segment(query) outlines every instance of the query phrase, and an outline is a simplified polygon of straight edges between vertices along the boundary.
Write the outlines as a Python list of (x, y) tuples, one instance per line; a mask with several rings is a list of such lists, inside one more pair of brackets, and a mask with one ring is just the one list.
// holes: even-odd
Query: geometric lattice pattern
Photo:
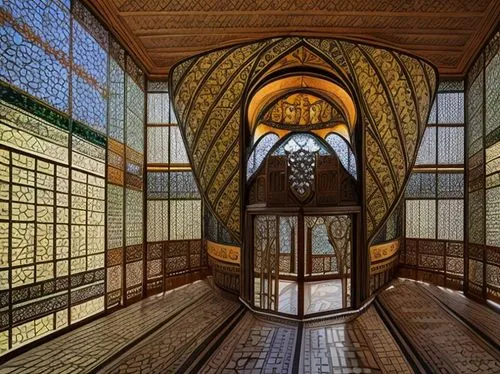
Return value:
[(176, 275), (197, 269), (206, 264), (205, 258), (202, 254), (201, 247), (201, 221), (202, 213), (200, 196), (190, 166), (174, 115), (171, 111), (168, 89), (166, 82), (149, 81), (148, 88), (147, 165), (149, 169), (147, 180), (147, 284), (148, 294), (159, 292), (163, 290), (164, 276)]
[(105, 248), (105, 139), (98, 134), (78, 123), (73, 123), (72, 132), (68, 131), (68, 118), (2, 84), (0, 88), (0, 155), (0, 237), (2, 243), (0, 257), (0, 303), (1, 307), (0, 340), (0, 354), (19, 347), (54, 331), (65, 327), (104, 310)]
[(434, 274), (433, 282), (455, 288), (462, 288), (464, 273), (464, 197), (465, 193), (463, 164), (464, 160), (464, 100), (463, 81), (442, 81), (439, 86), (422, 143), (419, 150), (416, 164), (407, 184), (405, 196), (406, 218), (406, 236), (405, 247), (399, 261), (414, 272), (413, 276), (419, 279), (426, 275)]
[(468, 207), (469, 268), (468, 291), (478, 296), (500, 301), (500, 120), (498, 114), (500, 99), (498, 84), (500, 77), (500, 33), (497, 32), (480, 55), (467, 74), (468, 84), (468, 105), (467, 109), (468, 131), (468, 177), (467, 186), (469, 202)]
[[(122, 303), (125, 292), (122, 285), (131, 285), (142, 297), (142, 230), (142, 207), (144, 80), (139, 69), (87, 8), (78, 0), (45, 1), (40, 2), (30, 0), (2, 2), (0, 33), (0, 154), (0, 280), (0, 355)], [(131, 243), (133, 248), (127, 253), (125, 246)]]

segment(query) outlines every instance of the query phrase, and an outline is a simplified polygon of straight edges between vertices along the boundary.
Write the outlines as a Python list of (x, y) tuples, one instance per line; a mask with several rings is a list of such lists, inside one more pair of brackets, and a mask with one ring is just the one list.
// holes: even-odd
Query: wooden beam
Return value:
[(162, 36), (182, 34), (186, 35), (212, 35), (229, 34), (238, 33), (257, 34), (265, 30), (266, 33), (277, 33), (300, 34), (306, 33), (319, 35), (323, 36), (337, 34), (352, 34), (354, 30), (356, 34), (371, 33), (378, 33), (382, 32), (390, 34), (399, 33), (403, 32), (409, 35), (470, 35), (476, 33), (477, 29), (448, 30), (438, 29), (412, 30), (398, 28), (362, 27), (310, 27), (300, 27), (296, 26), (276, 27), (269, 28), (265, 27), (239, 28), (235, 27), (219, 28), (216, 26), (208, 26), (204, 27), (163, 28), (153, 29), (145, 29), (133, 31), (136, 36)]
[(257, 15), (266, 16), (319, 16), (350, 16), (399, 17), (420, 18), (439, 17), (456, 18), (481, 17), (485, 16), (483, 12), (472, 12), (456, 11), (436, 12), (432, 11), (428, 12), (386, 11), (336, 11), (310, 10), (303, 11), (299, 10), (290, 11), (284, 10), (271, 10), (243, 11), (235, 10), (213, 11), (167, 11), (163, 10), (145, 11), (140, 10), (138, 11), (123, 11), (118, 14), (123, 17), (152, 16), (198, 16), (202, 17), (211, 16), (253, 16)]

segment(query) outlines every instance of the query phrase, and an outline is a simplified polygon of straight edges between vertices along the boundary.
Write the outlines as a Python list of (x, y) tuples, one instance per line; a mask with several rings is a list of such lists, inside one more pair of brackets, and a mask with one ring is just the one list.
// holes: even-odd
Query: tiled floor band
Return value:
[(428, 372), (467, 373), (500, 373), (500, 352), (489, 345), (476, 333), (450, 313), (415, 282), (409, 281), (396, 281), (393, 286), (381, 293), (379, 297), (380, 302), (398, 328), (426, 366)]
[(377, 297), (377, 307), (371, 306), (357, 318), (299, 323), (258, 316), (246, 310), (237, 302), (216, 291), (204, 280), (160, 296), (150, 298), (97, 320), (24, 353), (0, 366), (0, 373), (176, 373), (350, 373), (412, 373), (418, 366), (415, 362), (423, 362), (423, 371), (433, 372), (488, 373), (500, 373), (500, 351), (480, 337), (484, 333), (490, 335), (494, 343), (500, 338), (494, 332), (499, 324), (500, 318), (497, 313), (454, 292), (405, 280), (397, 280)]

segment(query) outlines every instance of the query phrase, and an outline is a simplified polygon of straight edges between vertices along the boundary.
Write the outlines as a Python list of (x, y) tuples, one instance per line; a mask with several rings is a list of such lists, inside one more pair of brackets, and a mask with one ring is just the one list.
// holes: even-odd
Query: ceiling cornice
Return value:
[[(426, 59), (438, 67), (441, 76), (448, 78), (462, 78), (490, 36), (498, 27), (500, 15), (500, 2), (493, 0), (471, 0), (470, 11), (462, 11), (463, 5), (461, 0), (448, 0), (445, 11), (442, 4), (436, 6), (436, 11), (427, 8), (420, 11), (407, 10), (408, 4), (402, 4), (407, 0), (393, 0), (402, 2), (401, 11), (395, 10), (396, 4), (391, 4), (391, 11), (349, 10), (334, 11), (317, 9), (299, 10), (211, 10), (221, 8), (215, 3), (209, 6), (190, 1), (175, 7), (167, 1), (156, 0), (149, 3), (111, 0), (83, 0), (86, 5), (100, 18), (134, 58), (150, 79), (166, 79), (170, 68), (175, 62), (216, 48), (278, 36), (338, 37), (363, 42), (370, 42), (381, 46), (404, 51)], [(323, 21), (317, 25), (307, 22), (307, 17), (322, 17)], [(353, 8), (360, 9), (364, 7), (361, 3)], [(362, 21), (370, 19), (369, 25)], [(274, 23), (273, 18), (281, 20)]]

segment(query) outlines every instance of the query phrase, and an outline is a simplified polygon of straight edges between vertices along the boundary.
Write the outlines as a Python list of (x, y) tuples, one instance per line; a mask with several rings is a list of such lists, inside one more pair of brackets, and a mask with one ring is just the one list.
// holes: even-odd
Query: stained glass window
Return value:
[(198, 269), (207, 262), (203, 259), (201, 243), (202, 217), (201, 197), (197, 188), (180, 132), (173, 119), (172, 111), (169, 100), (168, 88), (165, 82), (149, 81), (147, 97), (148, 102), (147, 113), (148, 124), (147, 129), (147, 160), (149, 170), (147, 174), (147, 283), (148, 291), (157, 292), (163, 288), (163, 274), (168, 277), (187, 272), (193, 269)]
[(357, 173), (356, 160), (351, 148), (344, 139), (337, 134), (330, 134), (325, 139), (332, 148), (339, 158), (340, 161), (345, 170), (346, 170), (357, 180)]
[(109, 47), (110, 52), (109, 63), (109, 90), (108, 107), (109, 111), (107, 169), (108, 174), (107, 195), (107, 235), (108, 243), (106, 255), (107, 272), (106, 297), (107, 308), (109, 308), (122, 304), (123, 296), (124, 257), (125, 205), (125, 192), (124, 188), (125, 182), (125, 67), (125, 52), (115, 40), (111, 37)]
[[(7, 252), (0, 250), (0, 312), (13, 317), (0, 324), (0, 354), (74, 323), (121, 303), (123, 282), (127, 285), (126, 299), (142, 295), (143, 195), (142, 191), (144, 99), (142, 74), (119, 45), (79, 0), (34, 0), (2, 2), (3, 21), (0, 27), (0, 107), (3, 116), (0, 125), (0, 177), (3, 181), (0, 188), (0, 240)], [(4, 256), (15, 258), (15, 266), (10, 267)], [(13, 281), (9, 284), (9, 271)]]
[(454, 200), (438, 199), (438, 224), (437, 239), (463, 241), (464, 219), (464, 205), (463, 200), (459, 199)]
[[(500, 112), (498, 109), (500, 106), (500, 91), (498, 87), (500, 79), (500, 55), (498, 51), (487, 65), (485, 71), (485, 94), (486, 98), (485, 107), (485, 131), (486, 135), (493, 133), (496, 129), (497, 133), (500, 126)], [(498, 133), (497, 138), (498, 140)]]
[(107, 190), (107, 283), (106, 287), (107, 295), (107, 304), (108, 308), (120, 304), (122, 293), (122, 287), (123, 265), (122, 260), (123, 256), (124, 236), (124, 187), (108, 183)]
[(264, 160), (272, 148), (279, 140), (279, 136), (273, 133), (269, 133), (262, 138), (257, 144), (252, 151), (248, 160), (247, 165), (247, 180), (257, 171)]
[(118, 141), (123, 142), (124, 138), (125, 92), (124, 51), (119, 46), (115, 46), (112, 42), (112, 47), (111, 52), (115, 54), (110, 58), (109, 79), (109, 130), (108, 135)]
[(157, 163), (164, 164), (168, 163), (169, 141), (169, 129), (168, 125), (163, 127), (148, 127), (147, 132), (147, 160), (149, 164)]
[(75, 73), (72, 76), (72, 112), (74, 118), (84, 123), (101, 132), (106, 132), (107, 118), (107, 73), (108, 57), (107, 53), (84, 27), (77, 20), (73, 24), (73, 69)]
[(148, 125), (156, 125), (147, 127), (147, 164), (159, 166), (162, 171), (147, 173), (147, 241), (146, 276), (148, 293), (163, 291), (163, 279), (165, 272), (171, 270), (163, 265), (169, 258), (164, 259), (165, 245), (169, 239), (169, 202), (168, 198), (169, 188), (169, 175), (168, 171), (169, 153), (169, 126), (161, 126), (169, 124), (169, 99), (167, 89), (162, 82), (148, 82), (147, 105), (147, 119)]
[(404, 265), (417, 269), (417, 273), (429, 271), (441, 273), (445, 283), (450, 286), (459, 287), (463, 281), (464, 268), (463, 249), (464, 227), (464, 173), (463, 169), (464, 159), (464, 85), (462, 81), (445, 81), (440, 83), (416, 161), (415, 167), (410, 175), (406, 189), (405, 214), (406, 245), (400, 260)]
[(464, 164), (464, 127), (438, 127), (438, 164)]
[(201, 239), (201, 200), (171, 200), (170, 203), (171, 216), (170, 223), (170, 240), (176, 240)]
[[(11, 297), (9, 304), (1, 307), (12, 310), (12, 324), (0, 326), (0, 332), (5, 339), (0, 346), (0, 352), (4, 353), (89, 316), (104, 310), (105, 192), (104, 170), (105, 160), (105, 150), (97, 134), (89, 132), (82, 136), (76, 134), (81, 132), (78, 126), (74, 127), (75, 134), (69, 134), (64, 121), (48, 107), (43, 107), (44, 118), (34, 116), (20, 107), (15, 107), (4, 101), (14, 98), (12, 91), (8, 96), (4, 90), (0, 107), (4, 115), (1, 125), (3, 135), (0, 140), (5, 148), (0, 151), (1, 186), (0, 235), (8, 252), (1, 252), (1, 258), (10, 257), (11, 282), (2, 283)], [(8, 276), (9, 262), (0, 260), (0, 277)], [(34, 126), (26, 127), (27, 120)], [(24, 153), (18, 153), (16, 149), (22, 149)], [(70, 152), (73, 160), (70, 166)]]
[(168, 93), (154, 93), (150, 92), (148, 95), (148, 124), (169, 124), (169, 97)]
[(462, 89), (462, 92), (439, 92), (437, 96), (438, 120), (439, 124), (464, 124), (464, 94)]
[(148, 200), (147, 205), (147, 242), (157, 242), (168, 241), (168, 230), (169, 226), (168, 221), (168, 200)]
[(311, 153), (317, 153), (321, 155), (327, 155), (331, 153), (330, 150), (313, 135), (305, 133), (297, 133), (287, 137), (273, 153), (273, 155), (286, 155), (287, 153), (291, 153), (296, 152), (302, 149), (306, 152)]
[(498, 108), (500, 97), (498, 86), (500, 67), (499, 51), (500, 47), (500, 35), (498, 31), (488, 43), (479, 57), (468, 72), (469, 86), (468, 105), (469, 169), (469, 179), (468, 183), (469, 195), (469, 251), (469, 292), (479, 297), (486, 297), (495, 301), (500, 301), (500, 230), (500, 124), (498, 112)]
[[(491, 246), (500, 247), (500, 154), (496, 152), (496, 163), (490, 166), (491, 175), (487, 175), (487, 184), (488, 188), (486, 191), (486, 244)], [(500, 141), (496, 145), (496, 151), (500, 150)]]
[(69, 111), (69, 92), (70, 42), (70, 20), (69, 5), (58, 1), (42, 0), (28, 0), (24, 1), (2, 1), (2, 10), (5, 14), (0, 29), (0, 78), (65, 112)]
[(406, 196), (410, 198), (434, 198), (436, 194), (436, 173), (412, 173), (409, 178), (406, 190)]
[[(426, 128), (419, 150), (416, 162), (415, 170), (411, 173), (406, 190), (406, 236), (410, 238), (429, 239), (438, 239), (456, 241), (463, 241), (463, 212), (464, 176), (462, 168), (464, 161), (464, 103), (463, 82), (457, 81), (441, 82), (429, 119), (429, 124)], [(440, 168), (455, 164), (457, 168), (452, 173)], [(446, 214), (455, 214), (451, 218)]]
[(174, 171), (170, 173), (170, 189), (169, 193), (170, 199), (200, 199), (200, 195), (195, 181), (193, 173), (189, 171)]
[(437, 198), (453, 198), (462, 199), (464, 196), (464, 177), (463, 173), (440, 173), (437, 175), (438, 183)]
[(425, 130), (421, 143), (417, 156), (416, 165), (426, 165), (435, 164), (437, 159), (436, 141), (437, 135), (437, 128), (432, 126), (428, 126)]
[(479, 76), (473, 82), (469, 82), (470, 86), (468, 92), (468, 106), (467, 115), (468, 125), (467, 123), (468, 131), (468, 153), (470, 157), (483, 148), (483, 144), (483, 91), (483, 73), (481, 72)]
[(144, 94), (142, 90), (130, 76), (127, 76), (126, 84), (127, 88), (126, 129), (127, 145), (136, 151), (142, 153), (144, 149), (144, 136), (143, 132), (144, 110)]
[(469, 242), (476, 244), (484, 244), (485, 240), (485, 230), (483, 221), (484, 219), (484, 190), (480, 190), (469, 193)]
[(436, 239), (436, 200), (406, 200), (406, 237), (411, 238), (417, 238)]
[(147, 191), (148, 199), (168, 199), (169, 194), (168, 190), (169, 190), (169, 172), (147, 172)]
[(180, 129), (176, 126), (170, 126), (170, 163), (175, 164), (189, 164), (189, 160), (187, 155), (180, 131)]

